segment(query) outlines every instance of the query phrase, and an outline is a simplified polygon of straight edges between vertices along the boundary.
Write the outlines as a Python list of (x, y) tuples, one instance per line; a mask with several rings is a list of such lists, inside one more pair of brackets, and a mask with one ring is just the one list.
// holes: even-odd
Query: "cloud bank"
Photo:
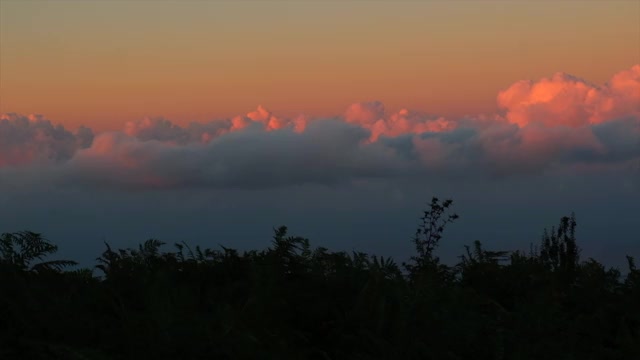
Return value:
[(597, 86), (577, 77), (562, 73), (535, 81), (518, 81), (497, 95), (500, 113), (453, 119), (405, 110), (389, 114), (382, 103), (377, 101), (351, 104), (341, 116), (325, 119), (302, 116), (290, 119), (278, 117), (262, 106), (244, 116), (180, 126), (164, 118), (147, 118), (125, 124), (121, 131), (94, 134), (89, 128), (81, 128), (74, 133), (40, 116), (2, 115), (0, 122), (0, 183), (8, 185), (43, 179), (56, 184), (123, 188), (127, 189), (199, 187), (226, 188), (267, 188), (308, 184), (332, 185), (365, 179), (447, 177), (462, 180), (544, 174), (551, 172), (599, 171), (609, 169), (628, 172), (639, 187), (640, 167), (640, 64), (616, 74), (605, 85)]
[(87, 148), (91, 146), (94, 136), (90, 128), (81, 127), (75, 134), (67, 130), (61, 125), (54, 126), (50, 121), (45, 119), (40, 115), (21, 116), (16, 114), (2, 114), (0, 118), (0, 168), (7, 167), (23, 166), (35, 163), (52, 162), (62, 162), (70, 159), (76, 154), (78, 150)]

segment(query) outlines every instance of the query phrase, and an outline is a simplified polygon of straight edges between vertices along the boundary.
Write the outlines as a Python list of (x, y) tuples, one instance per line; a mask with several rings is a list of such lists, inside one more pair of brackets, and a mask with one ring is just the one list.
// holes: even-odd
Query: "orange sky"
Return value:
[(599, 84), (621, 70), (640, 62), (640, 1), (460, 1), (386, 2), (362, 1), (340, 2), (234, 2), (208, 1), (158, 2), (131, 1), (105, 2), (0, 0), (0, 112), (38, 113), (72, 128), (84, 124), (97, 130), (122, 128), (122, 123), (149, 115), (162, 115), (178, 123), (244, 114), (261, 104), (283, 117), (300, 113), (319, 115), (343, 113), (350, 103), (380, 99), (392, 112), (403, 107), (435, 113), (455, 115), (494, 111), (498, 92), (520, 79), (537, 79), (562, 70)]

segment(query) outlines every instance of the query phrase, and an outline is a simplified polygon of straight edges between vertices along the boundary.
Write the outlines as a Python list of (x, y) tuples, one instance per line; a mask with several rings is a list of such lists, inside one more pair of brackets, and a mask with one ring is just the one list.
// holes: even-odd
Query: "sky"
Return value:
[(286, 225), (315, 244), (338, 250), (357, 250), (391, 255), (400, 260), (412, 255), (410, 239), (431, 197), (452, 198), (460, 220), (450, 228), (441, 249), (443, 258), (451, 261), (475, 240), (506, 250), (526, 249), (563, 216), (575, 210), (583, 252), (611, 264), (624, 264), (624, 254), (640, 256), (640, 237), (635, 224), (640, 213), (640, 1), (239, 1), (35, 1), (0, 0), (0, 232), (28, 229), (41, 232), (60, 245), (62, 254), (91, 263), (107, 241), (118, 246), (132, 246), (151, 237), (170, 242), (185, 240), (205, 245), (220, 244), (240, 248), (267, 247), (273, 226)]

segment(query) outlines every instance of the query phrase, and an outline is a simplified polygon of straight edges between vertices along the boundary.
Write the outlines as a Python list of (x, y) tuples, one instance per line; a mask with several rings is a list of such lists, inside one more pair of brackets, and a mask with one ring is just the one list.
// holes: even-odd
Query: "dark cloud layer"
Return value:
[(157, 140), (142, 141), (119, 133), (107, 133), (97, 136), (92, 147), (80, 152), (59, 171), (66, 181), (78, 181), (97, 184), (101, 186), (112, 184), (120, 186), (161, 187), (265, 188), (310, 183), (332, 184), (357, 178), (386, 177), (402, 172), (406, 165), (394, 154), (393, 150), (379, 144), (361, 145), (368, 138), (368, 132), (361, 128), (340, 122), (327, 120), (312, 123), (304, 133), (296, 133), (290, 128), (269, 132), (253, 129), (232, 133), (214, 139), (207, 143), (191, 143), (181, 146), (169, 145)]
[(190, 135), (188, 130), (164, 120), (157, 123), (160, 129), (148, 128), (146, 132), (133, 136), (120, 132), (101, 133), (94, 137), (89, 130), (83, 129), (75, 134), (41, 119), (31, 122), (22, 118), (1, 124), (10, 131), (4, 132), (3, 153), (2, 182), (8, 184), (13, 176), (21, 184), (27, 176), (44, 176), (56, 184), (127, 188), (229, 187), (266, 188), (309, 183), (332, 184), (370, 178), (418, 177), (427, 175), (456, 176), (475, 179), (485, 177), (539, 174), (563, 167), (589, 169), (604, 166), (621, 166), (640, 159), (640, 117), (630, 116), (575, 128), (562, 125), (549, 127), (534, 123), (523, 126), (507, 123), (498, 119), (490, 122), (457, 121), (454, 130), (401, 135), (394, 137), (382, 136), (375, 141), (370, 141), (370, 131), (357, 125), (336, 119), (316, 120), (309, 123), (302, 133), (290, 127), (269, 131), (260, 126), (251, 126), (203, 141), (197, 140), (201, 135)]

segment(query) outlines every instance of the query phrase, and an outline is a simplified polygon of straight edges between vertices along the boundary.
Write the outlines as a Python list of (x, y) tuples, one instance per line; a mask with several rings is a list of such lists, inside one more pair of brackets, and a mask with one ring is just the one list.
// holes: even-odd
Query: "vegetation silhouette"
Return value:
[(592, 258), (581, 262), (575, 234), (576, 216), (562, 217), (558, 226), (544, 232), (541, 242), (527, 252), (489, 251), (476, 240), (452, 267), (442, 263), (434, 253), (447, 226), (459, 217), (450, 213), (453, 201), (433, 198), (423, 215), (413, 240), (417, 254), (400, 267), (390, 258), (359, 253), (333, 252), (321, 247), (312, 248), (307, 238), (289, 235), (285, 226), (275, 229), (271, 245), (266, 249), (241, 252), (221, 246), (214, 249), (175, 244), (175, 252), (162, 251), (163, 242), (151, 238), (135, 249), (112, 249), (108, 243), (93, 269), (64, 270), (75, 262), (66, 260), (47, 260), (58, 248), (35, 232), (5, 233), (0, 238), (0, 359), (409, 359), (640, 359), (640, 271), (628, 255), (628, 273), (624, 278), (619, 270), (605, 267)]

